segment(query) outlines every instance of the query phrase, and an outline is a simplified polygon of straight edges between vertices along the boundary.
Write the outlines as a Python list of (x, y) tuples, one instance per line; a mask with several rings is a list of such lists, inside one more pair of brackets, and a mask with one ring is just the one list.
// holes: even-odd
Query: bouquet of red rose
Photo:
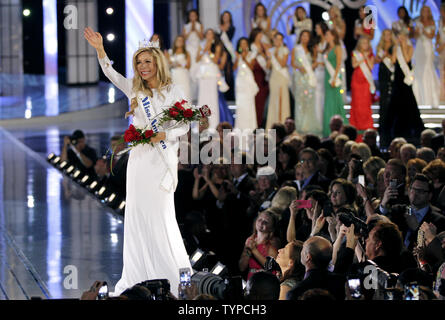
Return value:
[[(154, 117), (155, 118), (160, 117), (159, 122), (159, 126), (161, 126), (165, 129), (170, 129), (180, 124), (193, 122), (194, 121), (200, 121), (210, 116), (211, 114), (210, 108), (206, 105), (199, 108), (192, 107), (185, 99), (180, 102), (176, 102), (172, 107), (165, 109), (159, 114)], [(124, 142), (129, 143), (129, 147), (119, 153), (119, 155), (123, 154), (127, 152), (137, 145), (142, 144), (149, 144), (153, 145), (152, 139), (158, 134), (151, 129), (137, 129), (132, 123), (124, 133), (124, 137), (121, 139), (120, 143)], [(111, 164), (114, 156), (114, 150), (112, 151)], [(169, 126), (166, 122), (170, 122)]]
[(146, 130), (138, 129), (132, 124), (131, 124), (124, 134), (124, 141), (128, 143), (131, 143), (133, 147), (139, 144), (145, 144), (150, 143), (151, 145), (151, 139), (156, 136), (156, 133), (152, 130)]
[(180, 101), (176, 102), (171, 108), (165, 109), (159, 114), (160, 118), (160, 125), (165, 127), (166, 122), (175, 121), (174, 125), (167, 127), (170, 128), (176, 126), (183, 123), (189, 123), (195, 121), (200, 121), (205, 118), (209, 117), (211, 114), (210, 108), (206, 105), (199, 108), (194, 108), (185, 100)]

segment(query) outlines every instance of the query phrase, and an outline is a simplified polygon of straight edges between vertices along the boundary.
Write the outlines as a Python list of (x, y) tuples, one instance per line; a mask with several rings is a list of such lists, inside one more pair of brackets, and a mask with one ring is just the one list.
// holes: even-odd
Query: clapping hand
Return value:
[(322, 214), (316, 219), (315, 224), (312, 230), (311, 235), (313, 236), (317, 234), (321, 231), (325, 224), (326, 220), (322, 212)]
[(424, 221), (420, 228), (424, 233), (427, 246), (436, 236), (437, 232), (437, 228), (434, 224), (425, 222)]
[(251, 237), (249, 237), (246, 241), (245, 246), (248, 250), (253, 251), (257, 246), (257, 244), (254, 238), (253, 237), (252, 235)]

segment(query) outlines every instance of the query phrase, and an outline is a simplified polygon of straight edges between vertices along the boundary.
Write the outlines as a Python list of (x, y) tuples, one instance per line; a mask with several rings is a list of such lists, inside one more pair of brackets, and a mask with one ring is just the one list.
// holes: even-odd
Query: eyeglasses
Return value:
[(299, 162), (302, 164), (306, 162), (311, 162), (314, 160), (312, 159), (301, 159)]
[(416, 192), (417, 193), (424, 194), (429, 193), (429, 190), (420, 189), (416, 188), (411, 188), (411, 190)]

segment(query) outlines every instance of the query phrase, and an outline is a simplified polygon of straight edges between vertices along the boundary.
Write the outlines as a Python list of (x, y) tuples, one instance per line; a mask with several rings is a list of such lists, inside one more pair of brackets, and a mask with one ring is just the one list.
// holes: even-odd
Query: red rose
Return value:
[(145, 138), (148, 139), (153, 136), (154, 133), (153, 130), (148, 130), (146, 131), (145, 132)]
[(175, 106), (177, 110), (182, 111), (185, 109), (183, 108), (181, 103), (180, 102), (176, 102), (174, 106)]
[(186, 102), (187, 104), (187, 101), (183, 99), (181, 102), (181, 105), (185, 104)]
[(137, 132), (136, 130), (135, 135), (135, 140), (142, 140), (143, 138), (143, 137), (138, 130)]
[(186, 109), (183, 114), (185, 118), (191, 118), (193, 115), (193, 110), (191, 109)]
[(136, 128), (132, 125), (130, 125), (128, 129), (125, 131), (124, 135), (124, 139), (126, 142), (130, 142), (136, 140), (138, 132), (137, 132)]
[(173, 108), (170, 108), (169, 111), (169, 115), (174, 118), (176, 118), (179, 114), (180, 113)]

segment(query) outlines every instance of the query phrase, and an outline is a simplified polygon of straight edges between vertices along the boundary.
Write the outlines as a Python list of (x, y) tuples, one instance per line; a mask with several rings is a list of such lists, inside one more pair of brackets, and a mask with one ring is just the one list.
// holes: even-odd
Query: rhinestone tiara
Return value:
[(159, 49), (160, 48), (159, 44), (159, 40), (157, 41), (149, 41), (145, 39), (143, 41), (139, 41), (139, 49), (146, 48), (155, 48)]

